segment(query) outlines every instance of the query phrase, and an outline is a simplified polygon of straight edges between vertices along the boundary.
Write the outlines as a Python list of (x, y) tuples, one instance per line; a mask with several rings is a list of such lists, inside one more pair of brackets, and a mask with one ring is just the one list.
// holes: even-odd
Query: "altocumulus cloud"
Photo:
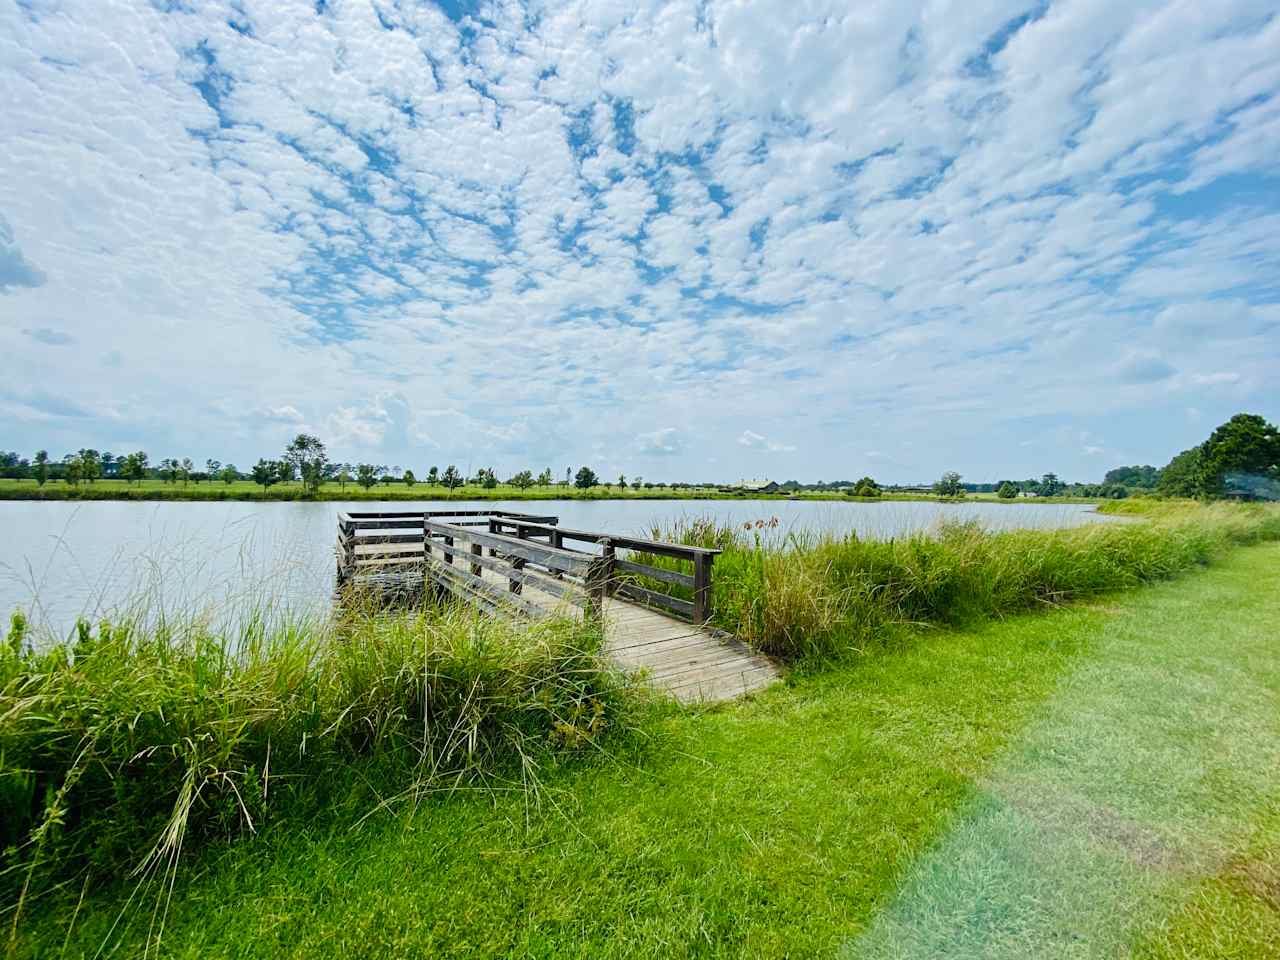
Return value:
[[(414, 464), (426, 454), (509, 472), (555, 459), (633, 473), (655, 454), (671, 476), (748, 475), (770, 450), (788, 476), (925, 478), (951, 467), (971, 475), (1098, 474), (1100, 455), (1039, 440), (1062, 428), (1128, 460), (1159, 460), (1199, 439), (1205, 422), (1246, 407), (1279, 417), (1280, 187), (1273, 164), (1280, 147), (1280, 22), (1272, 5), (1238, 0), (1097, 4), (1019, 0), (848, 3), (480, 4), (218, 0), (186, 5), (119, 0), (104, 17), (100, 0), (0, 1), (6, 109), (0, 113), (0, 345), (13, 360), (6, 388), (21, 397), (52, 381), (67, 384), (75, 406), (15, 420), (10, 446), (162, 445), (192, 435), (218, 449), (152, 451), (243, 460), (271, 453), (303, 425), (324, 433), (338, 458)], [(14, 317), (56, 317), (78, 349), (57, 351)]]

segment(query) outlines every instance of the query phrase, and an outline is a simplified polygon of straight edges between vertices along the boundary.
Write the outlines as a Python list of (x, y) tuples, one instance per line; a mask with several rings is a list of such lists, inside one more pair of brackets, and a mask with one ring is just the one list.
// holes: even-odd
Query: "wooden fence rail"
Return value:
[[(691, 623), (705, 624), (713, 614), (712, 569), (717, 550), (561, 527), (556, 517), (487, 510), (342, 513), (338, 520), (338, 581), (340, 588), (360, 571), (400, 564), (424, 566), (426, 575), (435, 583), (489, 610), (504, 606), (531, 614), (534, 605), (522, 600), (525, 585), (583, 606), (590, 616), (601, 613), (605, 598), (611, 596), (659, 609)], [(692, 570), (687, 573), (637, 561), (636, 556), (645, 554), (688, 562)], [(635, 581), (640, 578), (689, 590), (692, 600), (671, 596)], [(500, 574), (508, 583), (505, 592), (484, 571)], [(619, 557), (618, 550), (631, 551), (632, 558)], [(455, 544), (459, 539), (469, 545), (464, 549)]]

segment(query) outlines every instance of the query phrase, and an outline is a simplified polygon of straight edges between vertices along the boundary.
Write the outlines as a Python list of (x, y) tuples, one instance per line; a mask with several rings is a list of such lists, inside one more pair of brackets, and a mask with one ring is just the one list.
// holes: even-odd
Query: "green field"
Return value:
[[(532, 487), (523, 490), (505, 483), (492, 488), (469, 484), (450, 490), (442, 486), (418, 482), (411, 487), (399, 481), (389, 484), (379, 483), (367, 490), (350, 481), (344, 487), (335, 482), (326, 483), (316, 495), (307, 495), (300, 482), (276, 484), (266, 489), (249, 481), (168, 483), (160, 480), (145, 480), (134, 483), (109, 478), (75, 485), (52, 479), (42, 486), (31, 480), (0, 479), (0, 500), (44, 499), (57, 500), (246, 500), (287, 501), (307, 499), (331, 501), (370, 501), (629, 499), (662, 500), (718, 499), (846, 501), (856, 499), (839, 492), (800, 491), (788, 494), (749, 494), (723, 493), (715, 486), (686, 489), (658, 488), (637, 490), (602, 484), (589, 489), (562, 486)], [(999, 500), (994, 493), (969, 493), (965, 499), (1004, 503), (1093, 503), (1097, 499), (1060, 497), (1043, 500)], [(939, 499), (928, 494), (889, 493), (873, 500), (857, 499), (861, 502), (928, 500)]]
[[(707, 711), (657, 707), (632, 736), (574, 762), (543, 761), (540, 791), (468, 791), (398, 804), (367, 820), (360, 810), (267, 821), (252, 839), (206, 849), (183, 867), (169, 900), (152, 886), (129, 904), (132, 883), (84, 889), (76, 881), (28, 903), (13, 946), (19, 956), (141, 956), (149, 937), (158, 956), (913, 957), (1270, 957), (1280, 936), (1280, 657), (1280, 545), (1267, 543), (1231, 551), (1212, 567), (1156, 586), (962, 628), (883, 628), (869, 652), (795, 669), (785, 685), (746, 701)], [(1126, 544), (1155, 548), (1136, 532)]]

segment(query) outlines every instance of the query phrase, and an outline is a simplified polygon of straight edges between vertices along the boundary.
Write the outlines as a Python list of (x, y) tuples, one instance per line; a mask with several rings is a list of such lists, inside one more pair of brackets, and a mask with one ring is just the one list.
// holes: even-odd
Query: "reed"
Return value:
[(256, 831), (281, 818), (295, 822), (320, 809), (366, 811), (420, 799), (433, 792), (475, 787), (537, 791), (540, 768), (558, 755), (592, 749), (623, 727), (622, 688), (596, 655), (602, 638), (590, 626), (559, 619), (519, 627), (448, 606), (389, 614), (360, 609), (327, 622), (248, 618), (236, 634), (213, 632), (204, 624), (137, 627), (130, 623), (81, 624), (72, 642), (35, 646), (21, 617), (15, 617), (0, 652), (0, 889), (21, 898), (78, 870), (94, 877), (130, 873), (142, 881), (171, 876), (189, 847)]

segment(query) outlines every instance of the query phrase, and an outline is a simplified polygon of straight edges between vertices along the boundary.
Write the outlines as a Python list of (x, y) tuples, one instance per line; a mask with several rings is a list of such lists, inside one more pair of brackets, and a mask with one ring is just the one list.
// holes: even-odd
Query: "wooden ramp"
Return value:
[[(491, 612), (530, 617), (557, 615), (600, 617), (604, 627), (605, 654), (639, 682), (651, 685), (684, 702), (713, 702), (731, 699), (767, 686), (781, 677), (776, 665), (735, 638), (706, 625), (711, 613), (711, 565), (717, 551), (560, 528), (554, 518), (478, 511), (465, 513), (352, 514), (340, 516), (339, 581), (386, 576), (386, 569), (409, 566), (409, 579), (422, 575), (430, 582)], [(694, 567), (690, 574), (651, 565), (656, 556), (686, 561)], [(667, 584), (693, 592), (692, 601), (653, 589)], [(566, 549), (566, 541), (592, 544), (593, 550)], [(402, 532), (411, 523), (418, 531), (412, 534)]]

